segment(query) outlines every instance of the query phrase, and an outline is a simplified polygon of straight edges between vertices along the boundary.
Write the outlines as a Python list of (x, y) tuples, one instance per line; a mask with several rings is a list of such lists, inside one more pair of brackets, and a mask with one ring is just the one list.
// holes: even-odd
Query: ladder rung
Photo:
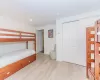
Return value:
[(93, 41), (89, 41), (88, 44), (94, 44), (96, 42)]
[(96, 51), (92, 50), (87, 51), (90, 53), (94, 53)]
[(88, 59), (88, 63), (95, 62), (95, 60), (93, 59)]
[(90, 34), (88, 37), (90, 38), (94, 38), (96, 36), (94, 34)]

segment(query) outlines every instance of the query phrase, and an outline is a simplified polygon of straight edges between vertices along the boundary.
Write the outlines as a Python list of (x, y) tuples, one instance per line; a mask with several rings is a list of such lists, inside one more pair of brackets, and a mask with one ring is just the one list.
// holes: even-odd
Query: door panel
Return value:
[(83, 55), (84, 54), (86, 53), (81, 52), (84, 50), (82, 46), (84, 44), (83, 40), (84, 36), (81, 35), (84, 34), (85, 34), (84, 29), (83, 30), (79, 24), (79, 21), (77, 21), (75, 22), (67, 23), (63, 24), (63, 61), (69, 62), (81, 65), (84, 65), (85, 60), (83, 63), (84, 58)]

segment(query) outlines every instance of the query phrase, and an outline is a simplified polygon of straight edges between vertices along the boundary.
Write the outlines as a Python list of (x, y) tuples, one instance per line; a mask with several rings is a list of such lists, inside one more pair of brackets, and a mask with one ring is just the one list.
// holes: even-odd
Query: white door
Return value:
[(77, 22), (65, 23), (63, 25), (63, 61), (64, 61), (77, 64), (81, 65), (85, 65), (85, 58), (84, 54), (86, 54), (82, 51), (84, 51), (84, 47), (83, 49), (84, 43), (85, 42), (84, 39), (83, 33), (85, 36), (85, 31), (84, 33), (85, 28), (82, 30), (81, 26), (79, 25), (79, 21), (75, 21)]

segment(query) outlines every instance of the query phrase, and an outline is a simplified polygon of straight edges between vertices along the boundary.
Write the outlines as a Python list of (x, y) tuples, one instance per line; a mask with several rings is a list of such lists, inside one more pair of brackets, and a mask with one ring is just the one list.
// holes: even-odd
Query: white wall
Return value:
[[(29, 32), (33, 32), (31, 33), (35, 32), (35, 28), (25, 23), (22, 23), (11, 18), (7, 16), (0, 16), (0, 28), (8, 29), (15, 30), (24, 31)], [(21, 42), (17, 43), (0, 43), (0, 55), (2, 55), (8, 52), (15, 51), (16, 50), (25, 49), (26, 47), (24, 46), (26, 46), (25, 42), (21, 43), (23, 42), (19, 43)], [(34, 45), (32, 44), (31, 44), (32, 46)]]
[(35, 32), (35, 28), (34, 27), (29, 25), (25, 23), (23, 23), (11, 18), (12, 17), (6, 16), (0, 16), (0, 28), (10, 29), (15, 30), (23, 31), (30, 32)]
[[(48, 24), (48, 25), (40, 27), (36, 27), (36, 30), (39, 30), (44, 29), (44, 52), (45, 54), (49, 54), (51, 50), (52, 51), (54, 49), (55, 41), (55, 36), (56, 28), (55, 30), (56, 26), (55, 24)], [(48, 31), (49, 29), (53, 29), (54, 33), (53, 38), (48, 38)]]
[[(62, 52), (64, 55), (63, 50), (63, 39), (62, 41), (63, 37), (62, 39), (63, 35), (62, 26), (64, 23), (69, 23), (71, 21), (72, 22), (78, 20), (79, 22), (79, 24), (82, 30), (82, 33), (79, 35), (84, 37), (81, 38), (79, 38), (84, 40), (83, 43), (80, 44), (84, 46), (81, 48), (82, 55), (83, 53), (84, 61), (82, 62), (84, 66), (85, 65), (86, 65), (85, 61), (86, 63), (86, 40), (85, 42), (86, 38), (86, 27), (94, 26), (96, 20), (99, 19), (100, 19), (100, 11), (99, 10), (97, 11), (89, 12), (82, 14), (74, 16), (62, 18), (57, 20), (56, 23), (56, 42), (57, 48), (56, 46), (57, 56), (57, 60), (59, 61), (63, 61), (63, 57)], [(73, 29), (76, 27), (78, 26), (73, 26)], [(71, 57), (72, 58), (75, 56)], [(77, 54), (76, 56), (78, 56)]]

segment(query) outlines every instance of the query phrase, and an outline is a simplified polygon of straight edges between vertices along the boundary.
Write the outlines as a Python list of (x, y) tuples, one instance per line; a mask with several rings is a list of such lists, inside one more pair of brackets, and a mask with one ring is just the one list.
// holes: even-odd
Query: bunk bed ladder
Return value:
[[(96, 52), (93, 50), (91, 50), (91, 45), (94, 45), (95, 44), (94, 40), (92, 41), (91, 42), (91, 38), (95, 39), (95, 35), (90, 33), (92, 32), (90, 31), (94, 31), (94, 27), (90, 27), (86, 28), (86, 54), (87, 52), (86, 59), (87, 59), (86, 62), (87, 63), (86, 70), (87, 78), (91, 77), (89, 75), (89, 71), (91, 71), (91, 63), (96, 61), (93, 59), (91, 59), (91, 54), (94, 54)], [(92, 76), (93, 76), (93, 75), (92, 74)]]
[[(87, 56), (86, 54), (87, 62), (87, 68), (86, 66), (87, 78), (90, 80), (100, 80), (100, 20), (98, 20), (95, 25), (95, 27), (88, 27), (86, 30), (86, 50)], [(91, 50), (90, 46), (91, 48), (91, 44), (94, 44), (94, 50)], [(91, 57), (92, 52), (94, 54), (94, 58), (92, 60)], [(95, 32), (94, 35), (89, 32), (94, 31)], [(94, 67), (91, 66), (93, 61), (94, 65)], [(91, 41), (91, 38), (94, 38), (94, 41)]]

